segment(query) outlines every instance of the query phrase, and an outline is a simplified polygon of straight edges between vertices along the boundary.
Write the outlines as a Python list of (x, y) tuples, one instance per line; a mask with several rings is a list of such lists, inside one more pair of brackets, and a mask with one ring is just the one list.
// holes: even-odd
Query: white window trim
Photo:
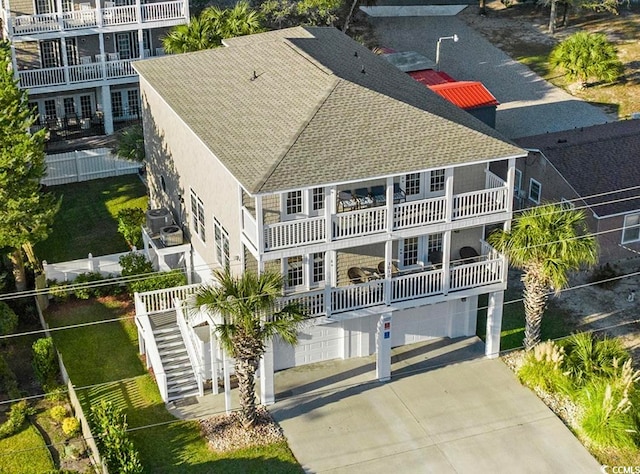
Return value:
[[(213, 236), (215, 248), (215, 257), (217, 262), (224, 268), (230, 265), (230, 242), (229, 235), (225, 228), (221, 224), (215, 216), (213, 216)], [(224, 247), (226, 241), (227, 254), (225, 256)], [(220, 238), (218, 241), (218, 232), (220, 234)], [(219, 251), (221, 255), (220, 259), (218, 255)]]
[[(194, 190), (190, 188), (189, 212), (191, 215), (189, 221), (192, 235), (197, 235), (198, 239), (204, 245), (206, 245), (206, 221), (204, 221), (205, 211), (205, 207), (203, 202), (195, 192)], [(203, 223), (199, 220), (197, 211), (199, 203), (202, 207), (203, 213)], [(191, 202), (191, 200), (194, 196), (196, 200), (196, 216), (193, 215), (193, 208)], [(201, 229), (203, 230), (205, 235), (204, 240), (201, 234)], [(194, 226), (194, 218), (197, 222), (197, 225)]]
[[(624, 220), (621, 238), (621, 244), (627, 244), (632, 243), (640, 241), (640, 213), (635, 212), (637, 213), (633, 213), (625, 215)], [(638, 229), (638, 237), (633, 239), (625, 240), (625, 230)], [(630, 224), (632, 225), (627, 224), (627, 219), (630, 217), (638, 217), (638, 224)]]
[(514, 191), (517, 197), (519, 192), (522, 188), (522, 181), (523, 175), (522, 171), (516, 168), (515, 170), (514, 183)]
[[(542, 187), (541, 183), (536, 180), (532, 178), (530, 178), (529, 188), (528, 199), (533, 202), (540, 205)], [(534, 184), (538, 185), (538, 196), (537, 200), (532, 197), (532, 189)]]

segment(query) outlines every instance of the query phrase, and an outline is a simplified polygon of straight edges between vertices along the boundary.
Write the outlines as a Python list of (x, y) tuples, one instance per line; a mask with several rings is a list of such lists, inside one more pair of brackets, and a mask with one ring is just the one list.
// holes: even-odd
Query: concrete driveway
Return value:
[(509, 138), (515, 138), (588, 126), (613, 121), (602, 110), (574, 97), (544, 80), (525, 66), (512, 59), (457, 17), (440, 16), (369, 17), (379, 44), (400, 51), (417, 51), (434, 60), (438, 38), (457, 34), (460, 38), (457, 43), (445, 40), (441, 44), (441, 69), (459, 80), (482, 81), (502, 105), (497, 108), (496, 129)]
[(482, 358), (483, 344), (476, 337), (451, 340), (445, 339), (394, 349), (392, 381), (385, 383), (372, 381), (376, 375), (372, 357), (320, 363), (287, 370), (276, 374), (277, 403), (269, 409), (282, 427), (294, 454), (307, 472), (364, 473), (522, 473), (600, 472), (600, 466), (556, 416), (529, 390), (520, 385), (510, 370), (499, 359), (489, 360)]

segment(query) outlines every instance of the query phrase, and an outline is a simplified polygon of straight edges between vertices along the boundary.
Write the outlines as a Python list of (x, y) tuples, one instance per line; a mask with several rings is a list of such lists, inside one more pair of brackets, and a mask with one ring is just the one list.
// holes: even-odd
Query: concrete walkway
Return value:
[(374, 362), (372, 357), (314, 364), (281, 372), (276, 376), (277, 402), (270, 410), (283, 429), (293, 453), (307, 472), (358, 473), (521, 473), (600, 472), (599, 465), (563, 424), (530, 390), (523, 388), (502, 361), (482, 359), (483, 344), (476, 337), (450, 341), (446, 339), (394, 349), (392, 381), (387, 383), (374, 382)]
[(496, 129), (509, 138), (515, 138), (588, 126), (613, 121), (602, 110), (574, 97), (544, 80), (525, 66), (513, 60), (506, 54), (494, 46), (460, 19), (454, 16), (435, 16), (381, 17), (377, 16), (369, 18), (379, 45), (402, 51), (414, 50), (434, 60), (437, 38), (457, 34), (460, 39), (457, 43), (450, 41), (442, 41), (440, 68), (458, 80), (482, 81), (501, 104), (497, 110)]

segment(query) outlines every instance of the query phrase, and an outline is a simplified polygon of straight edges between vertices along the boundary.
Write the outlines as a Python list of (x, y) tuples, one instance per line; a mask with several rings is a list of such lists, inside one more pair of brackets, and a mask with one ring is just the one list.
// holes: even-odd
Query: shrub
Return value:
[(72, 292), (72, 291), (65, 287), (69, 286), (69, 282), (58, 282), (55, 280), (48, 280), (47, 284), (49, 288), (49, 294), (53, 297), (55, 301), (60, 302), (64, 302), (68, 299)]
[(53, 384), (58, 375), (59, 367), (57, 361), (57, 355), (51, 338), (42, 338), (35, 341), (32, 347), (33, 351), (33, 366), (35, 374), (38, 380), (43, 387)]
[(566, 368), (574, 384), (578, 387), (582, 386), (589, 380), (595, 377), (611, 377), (616, 375), (618, 371), (616, 367), (630, 358), (628, 354), (617, 339), (599, 338), (592, 333), (585, 332), (574, 334), (563, 343), (566, 354), (565, 361)]
[(593, 270), (589, 278), (589, 282), (596, 283), (600, 287), (604, 289), (612, 289), (619, 283), (619, 279), (608, 281), (607, 280), (621, 276), (622, 274), (615, 265), (613, 266), (607, 263), (598, 267)]
[(160, 273), (135, 281), (129, 282), (129, 289), (131, 293), (151, 291), (172, 287), (181, 286), (187, 284), (187, 277), (179, 270), (172, 270), (174, 271)]
[(149, 274), (154, 271), (152, 263), (146, 258), (144, 254), (136, 252), (131, 252), (124, 255), (119, 258), (119, 262), (122, 268), (122, 276), (129, 276), (134, 275)]
[(578, 400), (584, 408), (579, 423), (580, 429), (593, 445), (604, 448), (611, 447), (637, 449), (636, 440), (639, 426), (637, 416), (634, 412), (632, 400), (637, 399), (634, 393), (636, 389), (635, 385), (640, 377), (640, 372), (633, 370), (630, 358), (621, 367), (616, 366), (616, 375), (610, 378), (596, 377), (589, 381), (578, 394)]
[(76, 436), (80, 431), (80, 423), (78, 419), (74, 417), (65, 417), (62, 423), (62, 430), (67, 436), (72, 437)]
[(140, 208), (126, 208), (120, 210), (117, 215), (118, 223), (118, 231), (124, 238), (130, 247), (140, 247), (142, 244), (142, 232), (141, 228), (145, 221), (145, 211)]
[(14, 311), (4, 302), (0, 301), (0, 335), (6, 335), (14, 332), (18, 325), (18, 317)]
[(566, 391), (570, 385), (567, 375), (563, 371), (562, 366), (564, 358), (564, 349), (552, 341), (547, 341), (537, 345), (525, 355), (524, 362), (518, 372), (518, 376), (522, 383), (532, 388), (537, 387), (548, 392)]
[(67, 387), (63, 385), (52, 384), (48, 384), (43, 387), (46, 394), (45, 397), (46, 400), (52, 402), (61, 402), (67, 400)]
[(142, 473), (143, 471), (139, 456), (128, 436), (126, 418), (122, 409), (117, 408), (110, 402), (102, 400), (99, 405), (92, 406), (90, 415), (90, 419), (93, 426), (96, 443), (107, 467), (110, 472), (133, 474)]
[(102, 294), (101, 287), (91, 287), (90, 283), (103, 280), (105, 278), (98, 272), (86, 272), (78, 275), (72, 284), (77, 285), (87, 285), (87, 286), (75, 288), (74, 293), (76, 298), (84, 300), (88, 299), (94, 296), (99, 296)]
[(32, 407), (31, 409), (25, 399), (12, 405), (7, 420), (0, 427), (0, 439), (11, 436), (19, 431), (23, 425), (27, 417), (33, 413)]
[(64, 406), (60, 405), (59, 405), (52, 407), (49, 411), (51, 418), (55, 421), (59, 423), (63, 421), (67, 416), (67, 410)]

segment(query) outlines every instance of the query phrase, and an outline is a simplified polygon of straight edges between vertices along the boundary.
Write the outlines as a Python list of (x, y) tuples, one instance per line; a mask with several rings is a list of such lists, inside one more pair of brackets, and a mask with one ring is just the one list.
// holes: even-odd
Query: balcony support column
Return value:
[[(60, 31), (64, 31), (65, 27), (64, 28), (63, 9), (63, 4), (62, 0), (57, 0), (55, 1), (56, 5), (56, 14), (59, 26)], [(66, 52), (63, 48), (63, 54), (67, 53)]]
[(331, 298), (331, 289), (337, 286), (336, 251), (330, 250), (325, 252), (325, 277), (324, 300), (325, 312), (327, 317), (331, 316), (332, 309)]
[[(17, 58), (15, 48), (15, 43), (11, 40), (9, 44), (10, 46), (11, 56), (12, 66), (14, 74), (14, 78), (15, 80), (19, 80), (18, 66), (17, 62)], [(9, 13), (6, 14), (9, 15)], [(9, 18), (9, 16), (6, 17)]]
[[(67, 54), (66, 39), (64, 36), (61, 36), (60, 41), (62, 57), (63, 64), (64, 70), (64, 80), (66, 84), (69, 84), (69, 66)], [(65, 110), (65, 114), (66, 116), (66, 112)]]
[(109, 85), (105, 85), (100, 87), (101, 91), (101, 96), (103, 115), (105, 135), (110, 135), (114, 133), (113, 117), (111, 99), (111, 93)]
[(516, 158), (512, 157), (508, 161), (507, 184), (506, 182), (507, 190), (506, 212), (512, 213), (513, 209), (514, 194), (515, 176), (515, 170)]
[(275, 401), (274, 378), (274, 357), (272, 340), (269, 340), (265, 346), (265, 351), (260, 362), (260, 393), (261, 403), (264, 405), (272, 405)]
[(385, 271), (384, 275), (385, 283), (384, 289), (385, 293), (385, 304), (390, 306), (392, 297), (392, 269), (393, 247), (393, 241), (388, 239), (385, 243)]
[(332, 241), (333, 237), (333, 229), (332, 222), (333, 214), (337, 208), (337, 191), (335, 187), (325, 187), (325, 201), (324, 203), (325, 207), (324, 212), (325, 210), (324, 218), (325, 216), (325, 240), (327, 243)]
[(143, 32), (141, 25), (137, 32), (138, 40), (138, 57), (142, 59), (144, 59), (144, 30)]
[(264, 220), (263, 211), (262, 196), (258, 194), (255, 198), (255, 202), (256, 222), (257, 227), (256, 231), (257, 233), (256, 237), (257, 241), (256, 243), (258, 252), (260, 254), (264, 253), (265, 248), (264, 243)]
[(376, 339), (376, 378), (382, 382), (391, 380), (391, 345), (392, 317), (392, 313), (383, 313), (380, 317), (377, 324)]
[(445, 296), (449, 291), (451, 282), (450, 273), (450, 266), (451, 244), (451, 230), (443, 232), (442, 260), (442, 290)]
[(386, 197), (387, 219), (387, 232), (390, 233), (393, 231), (394, 219), (394, 186), (393, 177), (388, 177), (386, 185)]
[(496, 358), (499, 356), (500, 348), (500, 340), (504, 298), (504, 291), (496, 291), (489, 294), (487, 313), (486, 342), (485, 347), (485, 355), (489, 358)]
[[(101, 0), (96, 0), (95, 5), (96, 23), (98, 27), (102, 27), (103, 25), (102, 8)], [(104, 54), (103, 43), (101, 45), (101, 53)], [(100, 39), (102, 39), (102, 34), (100, 34)]]
[(218, 345), (218, 341), (215, 330), (215, 326), (209, 322), (210, 340), (210, 351), (211, 371), (212, 389), (212, 393), (217, 395), (219, 392), (218, 376), (219, 370), (219, 365), (218, 361), (217, 356), (219, 350)]
[(445, 221), (448, 223), (452, 222), (454, 210), (453, 191), (453, 168), (446, 168), (445, 171)]

